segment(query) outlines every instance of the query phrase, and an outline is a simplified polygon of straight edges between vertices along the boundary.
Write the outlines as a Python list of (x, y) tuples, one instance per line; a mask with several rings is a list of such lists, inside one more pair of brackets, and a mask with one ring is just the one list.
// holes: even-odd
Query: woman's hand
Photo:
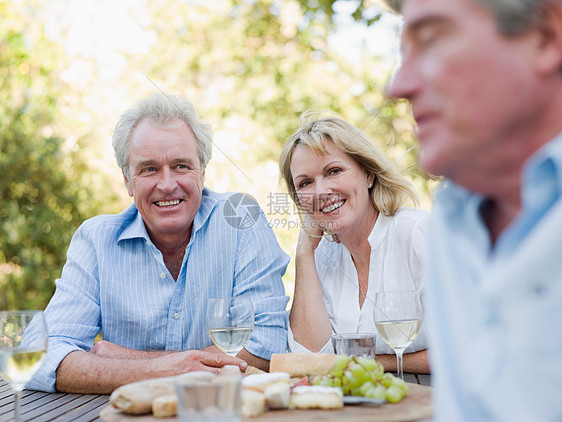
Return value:
[(297, 255), (299, 252), (313, 252), (317, 247), (319, 243), (323, 236), (324, 232), (320, 227), (319, 223), (315, 220), (308, 214), (304, 213), (301, 219), (301, 229), (299, 235), (297, 246)]

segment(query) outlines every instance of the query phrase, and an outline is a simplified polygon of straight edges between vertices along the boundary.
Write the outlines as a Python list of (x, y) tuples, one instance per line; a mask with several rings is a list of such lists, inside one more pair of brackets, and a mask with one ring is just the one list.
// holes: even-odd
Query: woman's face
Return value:
[(329, 140), (326, 144), (327, 155), (323, 156), (317, 154), (307, 146), (297, 145), (291, 159), (290, 168), (295, 188), (300, 202), (304, 210), (324, 229), (336, 234), (340, 235), (353, 230), (354, 225), (358, 222), (363, 222), (376, 213), (369, 199), (369, 184), (373, 182), (374, 176), (368, 176), (348, 154), (340, 150)]

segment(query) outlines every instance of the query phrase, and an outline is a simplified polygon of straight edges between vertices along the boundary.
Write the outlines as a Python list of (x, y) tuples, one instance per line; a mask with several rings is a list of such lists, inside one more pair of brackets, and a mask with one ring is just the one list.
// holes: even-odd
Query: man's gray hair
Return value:
[[(511, 36), (520, 34), (529, 28), (541, 18), (541, 6), (550, 3), (562, 2), (562, 0), (472, 0), (481, 4), (491, 10), (497, 22), (498, 28), (504, 35)], [(386, 3), (395, 11), (399, 13), (403, 5), (406, 0), (386, 0)]]
[(113, 143), (114, 153), (118, 164), (125, 174), (129, 177), (129, 147), (133, 130), (145, 119), (149, 119), (151, 123), (164, 127), (178, 121), (182, 121), (193, 131), (197, 143), (198, 153), (202, 169), (206, 167), (212, 155), (212, 131), (210, 125), (199, 121), (197, 114), (191, 102), (182, 96), (165, 94), (157, 92), (137, 102), (135, 106), (122, 114), (113, 133)]

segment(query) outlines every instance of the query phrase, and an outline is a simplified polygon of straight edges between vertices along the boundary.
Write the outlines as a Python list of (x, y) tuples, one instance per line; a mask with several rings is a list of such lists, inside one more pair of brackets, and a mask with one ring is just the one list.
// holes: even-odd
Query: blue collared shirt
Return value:
[(480, 213), (483, 198), (447, 181), (438, 194), (430, 224), (427, 269), (427, 280), (430, 299), (430, 326), (434, 335), (430, 347), (437, 421), (562, 421), (562, 298), (562, 133), (530, 157), (526, 164), (522, 176), (522, 208), (515, 221), (502, 233), (493, 246)]
[[(133, 204), (119, 214), (98, 216), (84, 222), (73, 236), (61, 277), (56, 283), (56, 291), (46, 310), (49, 344), (46, 361), (27, 388), (54, 392), (55, 372), (61, 360), (69, 353), (76, 350), (88, 351), (93, 345), (94, 339), (101, 330), (104, 339), (122, 346), (139, 350), (178, 350), (201, 349), (212, 344), (205, 320), (207, 298), (214, 297), (248, 295), (254, 303), (255, 326), (251, 340), (245, 347), (250, 353), (269, 360), (272, 353), (284, 353), (287, 347), (287, 325), (285, 308), (287, 303), (282, 280), (289, 258), (281, 249), (261, 210), (246, 212), (228, 200), (231, 194), (217, 194), (205, 188), (200, 208), (195, 217), (191, 236), (177, 281), (171, 275), (164, 263), (162, 254), (151, 241), (139, 212)], [(235, 220), (237, 213), (247, 220)], [(234, 223), (242, 223), (238, 229)]]

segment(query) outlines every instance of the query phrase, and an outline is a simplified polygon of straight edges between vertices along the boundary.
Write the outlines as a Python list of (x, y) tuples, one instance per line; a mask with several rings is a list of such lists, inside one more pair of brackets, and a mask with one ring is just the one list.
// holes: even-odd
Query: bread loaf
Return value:
[(264, 393), (266, 400), (266, 404), (269, 409), (287, 409), (289, 405), (290, 397), (290, 387), (289, 383), (285, 382), (275, 382), (265, 388)]
[(289, 373), (291, 377), (302, 377), (308, 375), (324, 375), (329, 373), (333, 365), (335, 359), (337, 355), (320, 353), (286, 353), (284, 354), (273, 354), (270, 363), (270, 372), (285, 372)]
[(152, 403), (152, 413), (155, 418), (164, 418), (176, 416), (177, 412), (177, 397), (175, 393), (170, 395), (166, 395), (155, 398)]
[(257, 374), (249, 375), (245, 376), (242, 380), (242, 385), (243, 389), (251, 389), (263, 393), (268, 386), (278, 382), (285, 382), (289, 387), (289, 374), (285, 373), (264, 373), (262, 374)]
[(244, 373), (246, 374), (244, 375), (250, 375), (264, 373), (266, 372), (256, 367), (249, 365), (246, 369)]
[(265, 412), (265, 404), (266, 400), (264, 394), (254, 390), (247, 389), (243, 389), (241, 393), (241, 413), (243, 417), (255, 417), (260, 415)]
[(152, 403), (156, 398), (161, 396), (175, 394), (175, 382), (179, 380), (184, 380), (188, 379), (197, 380), (208, 382), (215, 377), (214, 373), (202, 371), (195, 371), (172, 377), (158, 378), (140, 381), (124, 385), (118, 388), (111, 394), (110, 399), (111, 405), (127, 414), (138, 415), (151, 413), (152, 409)]
[(298, 386), (293, 389), (290, 399), (289, 408), (308, 409), (314, 408), (329, 409), (343, 408), (343, 395), (340, 389), (336, 387), (312, 386)]

